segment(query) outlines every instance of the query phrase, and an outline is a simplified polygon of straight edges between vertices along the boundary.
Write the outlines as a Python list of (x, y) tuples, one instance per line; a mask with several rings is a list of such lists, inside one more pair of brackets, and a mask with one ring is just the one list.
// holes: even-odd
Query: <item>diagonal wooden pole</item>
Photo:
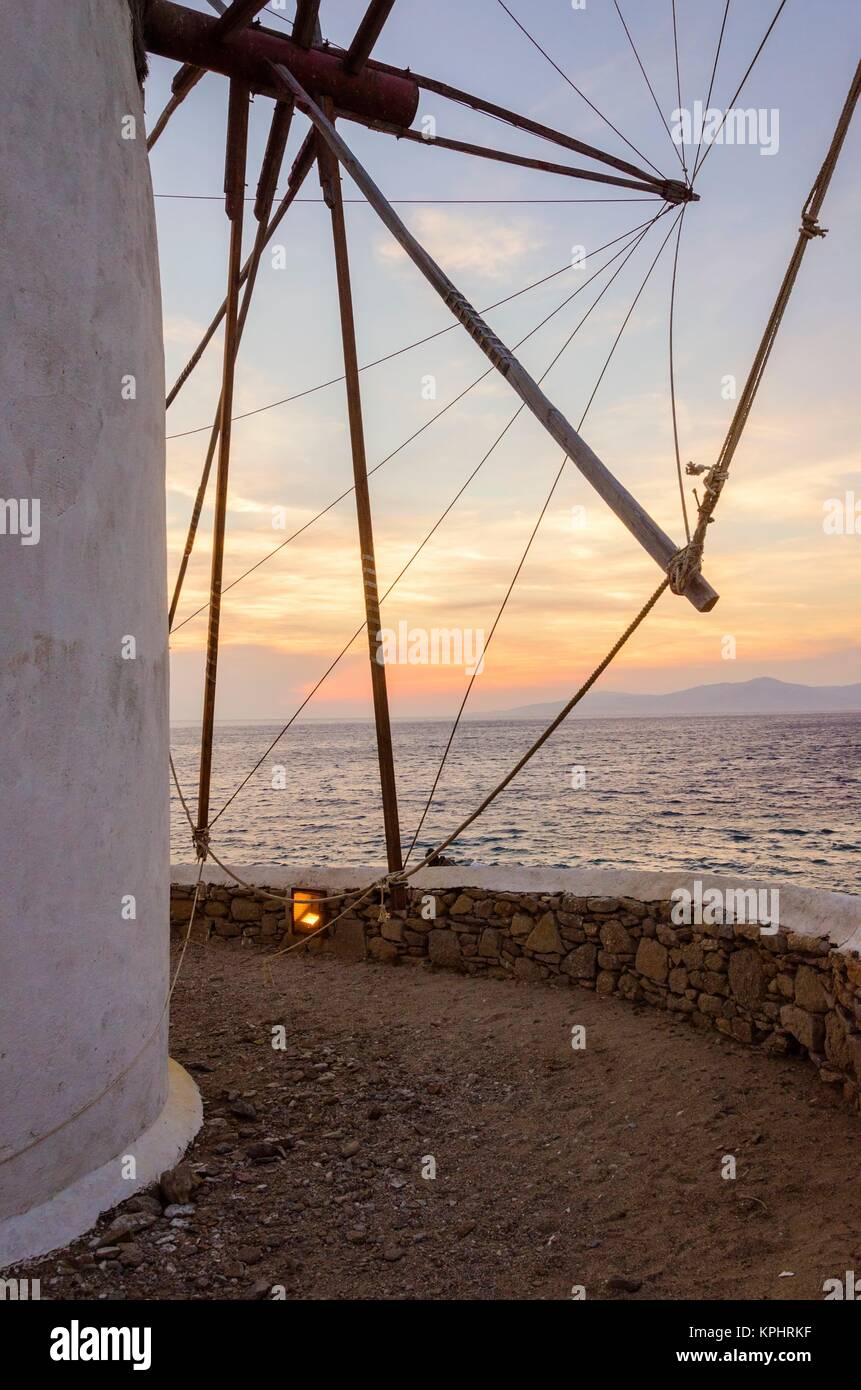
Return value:
[(175, 112), (196, 85), (206, 74), (206, 69), (185, 66), (177, 75), (173, 84), (175, 88), (147, 137), (147, 152), (152, 150)]
[(339, 167), (329, 148), (320, 140), (318, 154), (323, 195), (331, 213), (343, 348), (356, 502), (361, 555), (366, 616), (388, 866), (389, 872), (399, 872), (403, 867), (386, 675), (384, 661), (371, 506), (369, 494), (359, 375), (346, 229)]
[[(263, 235), (268, 235), (268, 221), (274, 201), (277, 184), (292, 123), (295, 104), (291, 101), (278, 101), (275, 105), (257, 187), (254, 209), (255, 219), (263, 224)], [(250, 261), (254, 265), (257, 249), (256, 244)]]
[[(336, 130), (331, 120), (283, 64), (273, 62), (270, 66), (285, 91), (292, 92), (300, 109), (309, 116), (324, 142), (353, 179), (386, 226), (494, 366), (612, 510), (666, 574), (670, 570), (680, 549), (617, 479), (547, 396), (506, 345), (500, 340), (403, 223), (396, 212)], [(710, 611), (720, 596), (698, 571), (687, 576), (682, 593), (700, 611)]]
[(355, 121), (374, 131), (390, 135), (427, 147), (445, 149), (515, 166), (528, 168), (540, 171), (649, 193), (657, 197), (661, 196), (661, 188), (652, 181), (635, 180), (585, 168), (557, 163), (529, 156), (498, 150), (494, 148), (437, 135), (432, 137), (427, 136), (421, 131), (370, 117), (353, 116)]
[(214, 34), (220, 41), (226, 39), (233, 33), (248, 25), (267, 4), (269, 0), (231, 0), (231, 2), (223, 6), (221, 15), (214, 28)]
[(370, 55), (394, 6), (395, 0), (371, 0), (368, 8), (349, 47), (345, 62), (347, 70), (354, 73), (360, 71)]
[[(428, 91), (481, 113), (489, 115), (500, 121), (598, 161), (636, 178), (650, 182), (671, 201), (684, 201), (690, 197), (690, 190), (680, 181), (666, 179), (653, 168), (652, 173), (626, 160), (616, 157), (601, 149), (514, 111), (434, 78), (373, 59), (371, 65), (379, 72), (410, 79), (423, 91)], [(348, 59), (348, 53), (344, 52), (345, 66)]]
[(230, 86), (225, 181), (226, 209), (230, 222), (230, 240), (227, 285), (227, 307), (223, 362), (219, 451), (216, 492), (208, 626), (197, 816), (196, 848), (200, 858), (205, 858), (208, 832), (222, 583), (230, 453), (232, 409), (238, 337), (238, 319), (250, 94), (246, 85), (234, 79)]

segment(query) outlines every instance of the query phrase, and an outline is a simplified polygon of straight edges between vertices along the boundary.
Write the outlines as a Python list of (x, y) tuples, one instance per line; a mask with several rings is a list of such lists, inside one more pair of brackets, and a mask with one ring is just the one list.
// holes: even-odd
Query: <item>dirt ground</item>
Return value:
[[(184, 1210), (163, 1215), (153, 1197), (132, 1199), (69, 1249), (15, 1271), (42, 1280), (42, 1298), (249, 1299), (566, 1299), (581, 1285), (590, 1299), (822, 1299), (822, 1281), (861, 1267), (861, 1185), (857, 1180), (861, 1121), (802, 1062), (763, 1055), (666, 1015), (590, 992), (457, 976), (425, 966), (382, 966), (295, 955), (263, 968), (266, 952), (232, 943), (190, 945), (173, 1003), (171, 1054), (192, 1071), (205, 1098), (205, 1124), (188, 1157), (199, 1182)], [(147, 1228), (97, 1249), (112, 1219), (136, 1209)], [(585, 1049), (571, 1048), (573, 1026), (585, 1026)], [(736, 1159), (736, 1179), (720, 1176), (725, 1155)], [(286, 1029), (286, 1049), (273, 1047), (273, 1027)]]

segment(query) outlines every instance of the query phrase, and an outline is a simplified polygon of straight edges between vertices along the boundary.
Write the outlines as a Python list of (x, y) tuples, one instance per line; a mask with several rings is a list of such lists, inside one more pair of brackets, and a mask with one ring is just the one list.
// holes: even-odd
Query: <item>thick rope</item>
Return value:
[(514, 779), (551, 736), (568, 715), (585, 696), (648, 615), (668, 586), (670, 581), (666, 578), (653, 593), (611, 649), (580, 688), (506, 776), (485, 798), (474, 812), (469, 816), (448, 836), (426, 855), (424, 859), (410, 870), (404, 870), (402, 876), (392, 875), (391, 882), (398, 882), (408, 879), (430, 864), (441, 852), (449, 846), (478, 818)]
[[(263, 890), (243, 879), (221, 860), (212, 848), (209, 826), (203, 830), (198, 828), (192, 814), (178, 776), (172, 754), (169, 751), (169, 765), (175, 788), (190, 828), (195, 850), (200, 861), (201, 873), (205, 860), (211, 859), (238, 885), (254, 892), (267, 899), (290, 905), (293, 900), (292, 894), (276, 894)], [(340, 901), (352, 894), (356, 890), (351, 889), (328, 897), (323, 897), (316, 900), (324, 903)], [(379, 882), (375, 879), (374, 886)]]
[[(383, 874), (366, 887), (338, 916), (295, 943), (267, 958), (267, 961), (302, 947), (375, 891), (403, 884), (433, 862), (442, 851), (453, 843), (490, 805), (517, 776), (589, 691), (646, 618), (669, 585), (669, 581), (664, 579), (593, 672), (512, 769), (493, 789), (475, 810), (452, 832), (411, 869)], [(260, 888), (237, 879), (240, 884), (265, 897), (274, 897), (281, 901), (293, 900), (262, 892)], [(179, 795), (188, 816), (190, 812), (179, 785), (172, 757), (171, 767)], [(355, 889), (320, 901), (332, 901), (352, 895)], [(236, 878), (232, 870), (215, 860), (230, 876)], [(215, 857), (209, 848), (210, 857)]]
[(826, 235), (827, 231), (819, 226), (818, 217), (861, 92), (861, 63), (859, 63), (854, 79), (833, 135), (827, 155), (802, 210), (798, 239), (745, 385), (717, 461), (704, 477), (704, 496), (699, 508), (698, 520), (691, 541), (674, 556), (668, 571), (671, 588), (676, 595), (683, 593), (692, 576), (701, 569), (707, 531), (729, 474), (729, 469), (745, 428), (810, 241)]

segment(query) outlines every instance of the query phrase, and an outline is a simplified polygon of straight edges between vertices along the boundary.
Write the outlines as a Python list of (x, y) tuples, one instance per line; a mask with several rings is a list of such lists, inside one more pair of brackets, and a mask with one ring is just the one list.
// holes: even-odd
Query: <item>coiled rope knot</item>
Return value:
[(192, 839), (198, 859), (204, 860), (208, 857), (210, 840), (210, 834), (209, 827), (195, 828), (192, 831)]
[[(740, 426), (735, 422), (719, 459), (705, 474), (703, 500), (698, 502), (698, 521), (693, 535), (685, 546), (680, 548), (672, 557), (667, 567), (667, 575), (672, 592), (678, 595), (683, 594), (693, 576), (701, 571), (706, 535), (709, 526), (713, 521), (713, 514), (728, 475), (730, 461), (744, 422), (743, 418)], [(689, 465), (689, 470), (695, 473), (702, 471), (694, 465)]]
[(677, 595), (683, 595), (692, 577), (701, 571), (703, 552), (703, 544), (695, 536), (689, 543), (679, 549), (671, 559), (667, 568), (667, 575), (671, 591)]
[(809, 240), (815, 237), (825, 237), (828, 233), (829, 229), (820, 227), (819, 223), (817, 218), (805, 212), (802, 215), (802, 225), (799, 230), (800, 235)]

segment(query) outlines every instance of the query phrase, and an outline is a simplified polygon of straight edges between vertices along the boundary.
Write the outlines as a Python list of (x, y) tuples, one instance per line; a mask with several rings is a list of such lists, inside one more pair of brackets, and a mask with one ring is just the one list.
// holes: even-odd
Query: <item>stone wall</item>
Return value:
[[(306, 949), (394, 964), (421, 962), (470, 974), (595, 990), (683, 1015), (698, 1029), (715, 1029), (741, 1043), (809, 1057), (825, 1082), (841, 1089), (844, 1098), (858, 1108), (861, 1077), (861, 899), (780, 885), (780, 924), (735, 921), (678, 923), (679, 908), (671, 896), (686, 880), (665, 874), (633, 874), (449, 869), (422, 873), (408, 893), (408, 908), (381, 918), (379, 896), (355, 904), (356, 892), (331, 909), (343, 914), (325, 934), (308, 942)], [(203, 887), (193, 934), (198, 938), (241, 938), (262, 944), (283, 945), (294, 941), (285, 907), (251, 890), (231, 887), (223, 874), (213, 872)], [(281, 894), (293, 886), (335, 892), (373, 879), (373, 869), (340, 874), (256, 869), (238, 871), (257, 886)], [(189, 921), (193, 892), (191, 871), (185, 869), (172, 891), (171, 922), (180, 931)], [(710, 876), (705, 884), (738, 890), (739, 883)], [(542, 880), (551, 891), (535, 891)]]

